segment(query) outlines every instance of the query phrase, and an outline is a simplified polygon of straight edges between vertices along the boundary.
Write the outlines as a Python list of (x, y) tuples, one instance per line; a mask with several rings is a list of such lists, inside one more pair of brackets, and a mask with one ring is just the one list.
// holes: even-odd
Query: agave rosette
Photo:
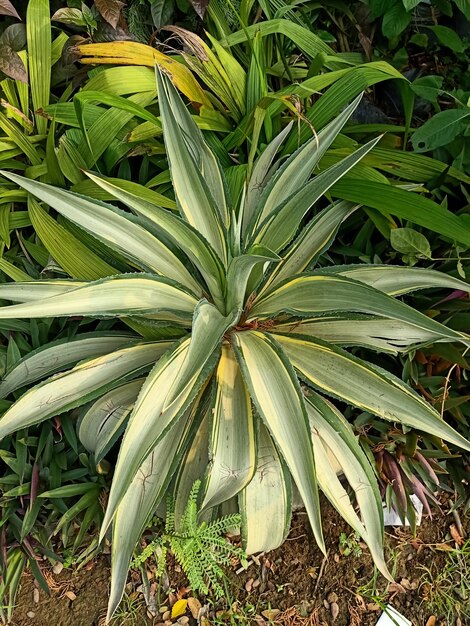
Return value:
[[(315, 212), (316, 201), (372, 149), (378, 138), (315, 176), (315, 168), (358, 104), (358, 99), (285, 161), (276, 161), (276, 154), (291, 130), (288, 126), (269, 144), (255, 162), (236, 207), (231, 202), (221, 167), (167, 76), (158, 73), (159, 106), (178, 213), (157, 206), (103, 177), (89, 172), (89, 178), (131, 210), (129, 211), (9, 173), (2, 174), (56, 211), (127, 259), (139, 271), (90, 281), (47, 280), (0, 285), (0, 297), (17, 303), (0, 309), (0, 319), (59, 316), (116, 317), (163, 338), (150, 341), (133, 334), (114, 331), (78, 336), (69, 344), (49, 344), (19, 362), (0, 385), (3, 395), (42, 379), (14, 403), (0, 419), (0, 437), (85, 404), (78, 435), (99, 461), (124, 430), (101, 534), (113, 527), (113, 576), (108, 618), (120, 602), (132, 553), (148, 520), (171, 483), (177, 493), (176, 516), (180, 515), (195, 479), (203, 479), (202, 508), (208, 513), (236, 502), (242, 516), (242, 534), (248, 552), (272, 549), (282, 543), (290, 526), (292, 480), (301, 495), (318, 545), (324, 548), (317, 486), (368, 544), (378, 568), (390, 578), (383, 556), (382, 506), (375, 475), (348, 422), (327, 397), (337, 398), (379, 417), (427, 432), (468, 450), (470, 443), (442, 419), (426, 401), (395, 376), (350, 354), (344, 347), (359, 345), (395, 354), (432, 341), (469, 343), (469, 336), (446, 327), (403, 303), (395, 297), (425, 287), (469, 290), (465, 282), (432, 270), (386, 266), (344, 266), (306, 272), (329, 246), (342, 222), (359, 207), (343, 200)], [(359, 514), (337, 473), (338, 467), (355, 493)]]

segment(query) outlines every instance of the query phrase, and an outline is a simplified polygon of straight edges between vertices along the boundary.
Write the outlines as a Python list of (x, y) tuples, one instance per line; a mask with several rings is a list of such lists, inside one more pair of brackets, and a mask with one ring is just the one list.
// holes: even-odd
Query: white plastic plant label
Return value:
[[(388, 509), (386, 504), (383, 502), (384, 526), (404, 526), (399, 516), (393, 508)], [(418, 527), (421, 523), (423, 509), (423, 505), (419, 499), (413, 493), (410, 498), (416, 513), (416, 524)], [(405, 526), (410, 526), (409, 520), (405, 517)]]
[(387, 605), (378, 621), (377, 620), (376, 626), (412, 626), (412, 622), (399, 613), (392, 605)]

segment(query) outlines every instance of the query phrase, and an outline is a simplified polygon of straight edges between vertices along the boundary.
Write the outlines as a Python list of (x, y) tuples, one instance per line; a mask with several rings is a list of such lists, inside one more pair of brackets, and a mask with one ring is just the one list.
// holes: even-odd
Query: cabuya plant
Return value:
[[(157, 74), (161, 121), (179, 214), (149, 203), (97, 174), (87, 175), (133, 213), (10, 173), (3, 174), (131, 262), (140, 271), (89, 282), (46, 280), (0, 285), (0, 298), (18, 302), (0, 309), (0, 319), (59, 316), (118, 317), (131, 325), (163, 333), (157, 341), (97, 331), (94, 347), (88, 340), (48, 346), (18, 364), (1, 384), (8, 393), (54, 372), (59, 372), (30, 389), (11, 406), (0, 420), (0, 437), (89, 402), (78, 429), (81, 439), (100, 459), (125, 426), (100, 536), (113, 526), (113, 577), (108, 619), (120, 603), (131, 557), (144, 527), (171, 484), (176, 491), (176, 525), (194, 481), (203, 478), (202, 509), (208, 511), (238, 496), (244, 545), (248, 553), (271, 549), (281, 544), (288, 530), (291, 510), (291, 479), (302, 497), (317, 543), (324, 550), (317, 484), (357, 533), (367, 542), (379, 570), (390, 579), (384, 559), (382, 507), (374, 474), (347, 421), (325, 396), (333, 397), (380, 417), (427, 432), (468, 450), (470, 443), (444, 421), (428, 403), (394, 375), (351, 355), (342, 347), (359, 345), (394, 354), (430, 341), (470, 343), (470, 338), (433, 320), (395, 298), (416, 289), (439, 286), (469, 291), (467, 283), (435, 271), (404, 267), (365, 265), (309, 269), (329, 246), (342, 222), (360, 207), (343, 201), (315, 211), (316, 202), (378, 142), (377, 138), (323, 172), (313, 176), (317, 165), (358, 104), (357, 99), (326, 127), (283, 162), (275, 157), (291, 127), (286, 127), (254, 162), (237, 205), (231, 203), (221, 168), (167, 76)], [(338, 465), (357, 498), (359, 517), (335, 469)]]

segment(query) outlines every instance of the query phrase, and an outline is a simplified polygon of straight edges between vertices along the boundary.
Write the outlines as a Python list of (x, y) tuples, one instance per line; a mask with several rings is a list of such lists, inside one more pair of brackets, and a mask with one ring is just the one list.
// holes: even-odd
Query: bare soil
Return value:
[[(340, 533), (350, 534), (350, 529), (329, 506), (323, 506), (325, 538), (329, 556), (325, 560), (313, 540), (306, 516), (303, 512), (295, 513), (289, 537), (282, 547), (252, 560), (248, 570), (236, 573), (241, 566), (237, 563), (228, 575), (229, 597), (217, 602), (211, 599), (198, 598), (207, 611), (201, 626), (231, 624), (265, 626), (271, 623), (289, 626), (374, 626), (388, 601), (416, 626), (470, 626), (470, 597), (462, 592), (462, 577), (465, 569), (470, 573), (469, 550), (460, 570), (450, 570), (444, 577), (452, 549), (456, 549), (454, 515), (438, 513), (431, 519), (425, 517), (414, 538), (405, 528), (387, 528), (386, 553), (396, 583), (389, 583), (379, 575), (375, 575), (372, 561), (365, 545), (352, 542), (358, 554), (343, 555), (340, 544)], [(46, 573), (51, 583), (51, 596), (35, 591), (37, 585), (30, 575), (25, 576), (13, 620), (14, 626), (103, 626), (109, 587), (109, 558), (104, 556), (79, 571), (64, 570), (58, 575)], [(169, 620), (164, 625), (162, 615), (150, 618), (144, 603), (140, 578), (134, 573), (127, 587), (128, 599), (112, 626), (170, 625)], [(177, 566), (170, 564), (164, 593), (154, 580), (151, 588), (156, 591), (156, 607), (169, 606), (179, 597), (192, 593), (185, 586), (184, 575)], [(438, 610), (435, 601), (446, 593), (452, 610)], [(468, 538), (470, 532), (470, 516), (461, 515), (461, 527)], [(197, 624), (188, 611), (189, 626)]]

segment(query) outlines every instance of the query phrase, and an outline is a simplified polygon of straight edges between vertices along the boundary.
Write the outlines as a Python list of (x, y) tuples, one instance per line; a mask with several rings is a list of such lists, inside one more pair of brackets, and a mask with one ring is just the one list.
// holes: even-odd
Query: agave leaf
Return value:
[(327, 268), (325, 272), (338, 274), (369, 285), (392, 296), (399, 296), (413, 291), (430, 288), (446, 288), (470, 292), (470, 284), (442, 272), (430, 269), (384, 265), (349, 265), (347, 266), (336, 266), (332, 268)]
[(137, 400), (122, 442), (116, 467), (105, 517), (101, 531), (102, 537), (113, 518), (118, 505), (134, 478), (139, 467), (149, 453), (174, 423), (178, 421), (201, 387), (214, 367), (214, 352), (223, 335), (234, 321), (234, 316), (223, 317), (214, 306), (203, 300), (196, 307), (191, 338), (183, 339), (159, 361), (148, 377)]
[(212, 419), (209, 471), (202, 508), (213, 507), (234, 496), (250, 482), (255, 468), (255, 438), (250, 396), (244, 382), (232, 348), (228, 345), (224, 345), (216, 374), (216, 386)]
[(69, 371), (55, 376), (34, 387), (24, 394), (0, 419), (0, 439), (15, 431), (37, 423), (70, 409), (81, 405), (103, 394), (106, 390), (122, 381), (135, 376), (149, 368), (171, 344), (171, 342), (154, 342), (121, 349), (78, 365)]
[[(318, 469), (319, 483), (327, 496), (340, 513), (364, 539), (370, 548), (375, 564), (387, 579), (393, 580), (386, 565), (383, 550), (383, 514), (382, 501), (377, 486), (377, 482), (368, 460), (355, 437), (348, 422), (332, 405), (313, 392), (306, 400), (307, 412), (312, 430), (312, 439), (315, 453), (319, 453), (316, 458), (321, 459)], [(336, 473), (331, 471), (331, 466), (326, 450), (330, 450), (338, 461), (345, 476), (355, 493), (362, 517), (362, 523), (358, 518), (350, 502), (348, 495), (337, 478)]]
[(321, 211), (313, 218), (309, 222), (294, 241), (279, 263), (278, 267), (274, 268), (260, 294), (277, 285), (289, 277), (302, 272), (322, 254), (329, 248), (341, 224), (354, 212), (361, 206), (342, 201), (332, 205)]
[(439, 437), (465, 449), (470, 449), (470, 443), (461, 435), (440, 418), (439, 414), (422, 398), (396, 377), (363, 361), (336, 347), (320, 340), (300, 335), (282, 336), (276, 334), (276, 339), (284, 349), (292, 364), (302, 377), (324, 392), (387, 420), (396, 421)]
[(124, 203), (153, 227), (163, 230), (173, 241), (189, 258), (202, 274), (217, 305), (223, 302), (223, 294), (225, 282), (225, 272), (219, 259), (207, 241), (192, 227), (185, 221), (138, 196), (121, 188), (116, 187), (110, 180), (106, 180), (90, 172), (86, 172), (90, 179), (102, 188), (107, 190), (117, 199)]
[(95, 462), (99, 463), (124, 429), (129, 416), (145, 379), (138, 378), (106, 393), (92, 404), (80, 420), (78, 432), (78, 436), (84, 447), (94, 454)]
[(42, 183), (34, 181), (6, 172), (1, 172), (2, 174), (51, 206), (65, 217), (111, 246), (125, 256), (146, 269), (151, 269), (180, 282), (197, 293), (200, 291), (200, 287), (179, 259), (164, 244), (154, 237), (143, 228), (129, 220), (125, 213), (119, 211), (112, 207)]
[(271, 550), (282, 544), (289, 532), (292, 508), (291, 478), (264, 424), (260, 421), (258, 439), (256, 471), (251, 481), (239, 495), (239, 504), (242, 521), (242, 536), (245, 549), (248, 554)]
[(314, 177), (312, 181), (302, 186), (301, 190), (295, 193), (277, 210), (272, 211), (260, 228), (255, 237), (256, 242), (267, 246), (275, 251), (279, 251), (287, 245), (297, 231), (303, 217), (319, 198), (327, 192), (331, 187), (360, 161), (377, 143), (381, 139), (379, 137), (369, 142), (357, 150), (353, 154)]
[(295, 333), (315, 337), (339, 346), (363, 346), (382, 352), (387, 352), (394, 354), (406, 351), (417, 345), (432, 342), (444, 341), (438, 334), (421, 329), (401, 321), (356, 314), (345, 314), (303, 319), (299, 321), (291, 321), (276, 325), (273, 331), (283, 333)]
[[(180, 98), (174, 87), (164, 75), (159, 72), (157, 74), (160, 112), (164, 131), (165, 142), (173, 184), (182, 216), (207, 239), (221, 259), (225, 262), (226, 256), (226, 246), (224, 238), (224, 230), (220, 215), (215, 206), (215, 202), (205, 178), (201, 173), (188, 146), (185, 135), (171, 106), (172, 100)], [(212, 182), (212, 176), (208, 179)]]
[[(196, 298), (173, 281), (152, 275), (139, 274), (131, 275), (127, 274), (91, 282), (82, 287), (40, 300), (0, 308), (0, 319), (13, 319), (17, 317), (48, 317), (81, 315), (98, 317), (154, 314), (162, 311), (189, 319), (197, 303)], [(27, 283), (19, 283), (23, 286)]]
[(80, 334), (70, 339), (61, 339), (41, 346), (28, 354), (15, 363), (14, 367), (5, 374), (0, 385), (0, 397), (4, 398), (14, 391), (30, 383), (49, 376), (64, 369), (68, 366), (89, 358), (95, 358), (136, 342), (136, 338), (131, 335), (120, 332), (110, 332), (104, 333), (95, 332)]
[(320, 549), (325, 550), (322, 531), (314, 459), (310, 440), (308, 423), (303, 398), (298, 381), (284, 353), (270, 335), (255, 331), (233, 333), (232, 340), (241, 369), (255, 406), (269, 430), (285, 461), (298, 488), (306, 508), (315, 537)]
[(467, 336), (444, 326), (403, 303), (369, 286), (335, 274), (316, 274), (301, 275), (285, 282), (256, 301), (250, 312), (250, 318), (259, 317), (275, 318), (280, 312), (287, 312), (294, 315), (313, 317), (317, 313), (340, 312), (353, 312), (364, 313), (402, 321), (414, 325), (419, 329), (435, 333), (442, 337), (467, 344), (469, 340)]
[(0, 284), (0, 299), (11, 300), (15, 302), (31, 302), (53, 296), (60, 295), (72, 290), (86, 285), (87, 283), (82, 281), (55, 279), (49, 280), (42, 280), (31, 282), (26, 281)]
[(108, 623), (118, 606), (123, 596), (128, 574), (130, 562), (137, 544), (158, 502), (163, 496), (180, 457), (178, 453), (185, 424), (185, 420), (179, 420), (163, 437), (140, 466), (118, 507), (115, 514), (113, 528), (111, 586), (107, 618)]

